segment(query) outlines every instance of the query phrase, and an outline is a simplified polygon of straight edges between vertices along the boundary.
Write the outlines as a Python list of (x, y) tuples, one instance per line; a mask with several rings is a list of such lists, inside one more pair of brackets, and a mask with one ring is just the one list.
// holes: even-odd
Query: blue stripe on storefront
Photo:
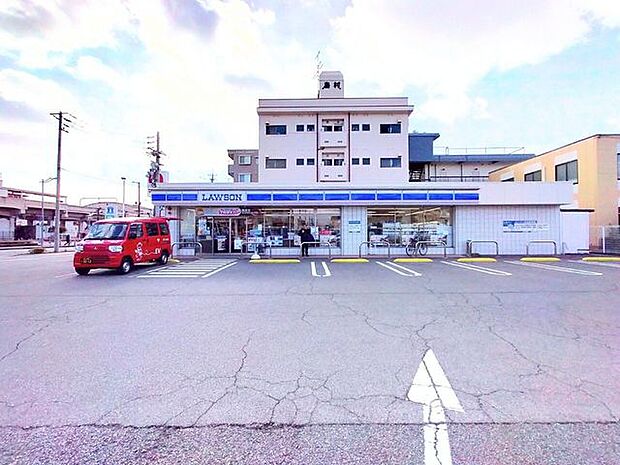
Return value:
[(428, 197), (426, 193), (403, 193), (403, 200), (405, 200), (426, 201)]
[(153, 193), (151, 197), (152, 201), (165, 201), (166, 199), (166, 195), (164, 194), (157, 194)]
[(349, 200), (349, 196), (350, 197), (348, 193), (326, 193), (325, 196), (325, 200), (328, 201), (332, 201)]
[(180, 194), (167, 194), (166, 197), (166, 201), (181, 201), (182, 199), (182, 195)]
[(399, 193), (378, 193), (377, 196), (377, 200), (402, 200), (402, 195)]
[(323, 201), (324, 199), (323, 194), (321, 193), (300, 193), (299, 196), (299, 200), (302, 201)]
[(474, 200), (478, 201), (479, 199), (479, 194), (477, 193), (455, 193), (455, 199), (453, 200)]
[(274, 193), (273, 196), (273, 200), (276, 201), (298, 201), (297, 194), (289, 193), (283, 194)]
[(247, 197), (247, 201), (269, 201), (273, 200), (271, 194), (261, 194), (263, 193), (257, 194), (252, 194), (248, 193), (246, 199)]
[(351, 193), (351, 200), (354, 201), (358, 201), (375, 200), (375, 194), (373, 193)]
[(443, 200), (441, 201), (448, 200), (454, 200), (454, 197), (452, 193), (429, 193), (429, 200), (433, 201), (434, 200)]
[(196, 194), (183, 194), (182, 196), (182, 200), (185, 201), (197, 201), (198, 199), (198, 195)]

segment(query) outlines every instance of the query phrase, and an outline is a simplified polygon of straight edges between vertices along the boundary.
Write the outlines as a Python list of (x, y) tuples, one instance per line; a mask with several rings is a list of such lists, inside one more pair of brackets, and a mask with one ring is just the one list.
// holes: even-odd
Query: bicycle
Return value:
[(405, 248), (405, 253), (406, 251), (407, 256), (414, 256), (418, 253), (422, 256), (426, 255), (428, 248), (427, 244), (424, 241), (426, 240), (423, 235), (417, 233), (414, 237), (410, 238), (408, 243)]

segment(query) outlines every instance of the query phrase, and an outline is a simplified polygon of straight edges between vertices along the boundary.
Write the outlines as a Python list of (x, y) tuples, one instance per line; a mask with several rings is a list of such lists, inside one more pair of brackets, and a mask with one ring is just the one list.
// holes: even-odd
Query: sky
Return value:
[(76, 116), (75, 124), (63, 138), (61, 187), (73, 204), (91, 197), (122, 197), (122, 177), (127, 177), (127, 202), (137, 196), (134, 180), (144, 183), (149, 161), (146, 151), (146, 138), (160, 131), (164, 166), (173, 182), (208, 182), (213, 172), (216, 182), (229, 182), (227, 148), (258, 148), (258, 98), (303, 98), (316, 96), (317, 51), (323, 70), (341, 70), (344, 75), (346, 97), (406, 96), (415, 107), (410, 120), (410, 130), (441, 133), (436, 146), (449, 146), (451, 153), (462, 147), (523, 147), (526, 153), (540, 153), (595, 133), (620, 133), (620, 3), (616, 0), (254, 0), (1, 0), (0, 5), (0, 171), (5, 186), (39, 190), (41, 179), (55, 176), (57, 123), (49, 113), (64, 111)]

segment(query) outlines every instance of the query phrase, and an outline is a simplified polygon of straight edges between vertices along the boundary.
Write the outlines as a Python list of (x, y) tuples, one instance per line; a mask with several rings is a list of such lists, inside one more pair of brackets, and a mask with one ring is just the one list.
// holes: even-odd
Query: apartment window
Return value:
[(309, 166), (314, 166), (315, 164), (315, 159), (311, 158), (307, 158), (306, 161), (306, 165)]
[(399, 157), (393, 157), (391, 158), (381, 158), (380, 161), (380, 167), (383, 168), (396, 168), (401, 167), (401, 158)]
[(299, 166), (303, 166), (304, 164), (304, 159), (302, 158), (297, 158), (296, 161), (296, 165)]
[(561, 164), (555, 166), (555, 181), (572, 181), (577, 184), (578, 180), (578, 164), (577, 159), (569, 162)]
[(335, 125), (333, 128), (334, 132), (342, 132), (343, 126), (341, 125)]
[(238, 182), (243, 183), (247, 183), (251, 182), (251, 174), (249, 173), (243, 173), (238, 175)]
[(286, 167), (286, 159), (267, 158), (266, 161), (266, 168), (269, 169), (285, 169)]
[(531, 172), (524, 175), (524, 181), (532, 182), (533, 181), (542, 181), (542, 170), (536, 170), (538, 171)]
[(323, 159), (322, 161), (324, 166), (332, 166), (333, 164), (333, 160), (331, 159)]
[(359, 131), (360, 127), (360, 125), (358, 124), (352, 124), (351, 127), (351, 131)]
[(380, 133), (382, 134), (386, 134), (401, 133), (401, 123), (397, 123), (395, 124), (380, 124)]
[(511, 178), (502, 179), (501, 182), (514, 182), (515, 180), (515, 178), (513, 177), (509, 177)]
[(302, 124), (297, 124), (296, 127), (296, 132), (304, 132), (304, 125)]
[(315, 125), (313, 124), (308, 124), (306, 127), (306, 131), (309, 132), (314, 132), (315, 130)]
[(362, 124), (362, 131), (370, 131), (370, 124)]
[(370, 158), (362, 158), (362, 164), (365, 165), (370, 165)]
[(342, 159), (335, 159), (334, 162), (334, 166), (343, 166), (344, 164), (344, 160)]
[(287, 131), (287, 126), (285, 125), (271, 125), (267, 124), (266, 127), (266, 134), (269, 135), (286, 135)]
[(323, 125), (322, 128), (324, 132), (332, 132), (332, 126), (330, 125)]
[(358, 158), (352, 158), (352, 165), (359, 165), (360, 163), (360, 159)]
[(238, 159), (238, 164), (241, 165), (251, 165), (251, 156), (247, 155), (243, 155), (245, 156), (239, 156)]

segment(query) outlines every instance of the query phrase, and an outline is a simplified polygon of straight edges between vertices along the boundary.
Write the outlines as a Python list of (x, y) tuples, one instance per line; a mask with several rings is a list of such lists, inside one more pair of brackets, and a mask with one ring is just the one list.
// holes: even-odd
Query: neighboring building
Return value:
[[(55, 195), (46, 193), (43, 197), (43, 206), (41, 193), (24, 189), (4, 187), (0, 178), (0, 241), (27, 240), (40, 240), (41, 232), (42, 206), (44, 216), (43, 227), (43, 236), (45, 240), (49, 240), (53, 237), (55, 208)], [(66, 197), (62, 196), (60, 206), (60, 234), (69, 234), (72, 239), (78, 238), (88, 225), (89, 217), (91, 211), (88, 207), (66, 204)]]
[(234, 162), (228, 166), (228, 174), (233, 178), (233, 182), (245, 183), (250, 182), (255, 183), (259, 181), (258, 164), (258, 150), (254, 149), (228, 149), (228, 156)]
[[(298, 255), (300, 242), (298, 232), (302, 225), (309, 226), (319, 246), (311, 249), (311, 254), (326, 254), (356, 256), (374, 244), (373, 253), (387, 255), (387, 242), (393, 254), (402, 254), (410, 240), (443, 241), (449, 253), (464, 254), (468, 240), (497, 241), (501, 254), (524, 254), (529, 240), (540, 240), (573, 243), (567, 240), (560, 206), (570, 202), (572, 187), (569, 183), (545, 184), (518, 184), (479, 182), (409, 182), (409, 152), (408, 117), (412, 110), (406, 98), (344, 98), (344, 85), (340, 72), (321, 73), (318, 99), (259, 99), (259, 182), (250, 184), (165, 183), (150, 191), (156, 215), (170, 217), (173, 242), (188, 242), (186, 253), (192, 253), (196, 241), (205, 253), (240, 253), (255, 250), (261, 243), (272, 255)], [(491, 246), (477, 244), (476, 252), (492, 252)], [(434, 248), (431, 253), (442, 253), (444, 248)], [(549, 251), (539, 246), (534, 253)]]
[(406, 182), (408, 178), (408, 119), (414, 107), (408, 104), (408, 97), (376, 98), (344, 98), (344, 79), (340, 72), (322, 72), (319, 78), (318, 98), (304, 99), (260, 99), (258, 107), (259, 125), (259, 160), (258, 174), (261, 183), (276, 185), (305, 185), (313, 183), (349, 183), (361, 185), (376, 185)]
[[(123, 217), (123, 205), (121, 202), (113, 201), (99, 201), (101, 202), (90, 203), (84, 206), (92, 211), (90, 216), (92, 221), (108, 218)], [(125, 203), (125, 217), (138, 217), (142, 216), (146, 217), (151, 216), (153, 212), (152, 208), (141, 206), (140, 211), (138, 213), (137, 203), (131, 204)]]
[(483, 182), (489, 180), (489, 173), (499, 168), (531, 158), (536, 155), (523, 153), (523, 147), (458, 148), (454, 149), (443, 148), (443, 153), (438, 153), (433, 143), (440, 135), (436, 133), (414, 133), (409, 134), (409, 181), (414, 182), (426, 181), (431, 182)]
[[(619, 222), (620, 194), (620, 134), (597, 134), (546, 152), (533, 158), (492, 172), (489, 180), (506, 182), (535, 181), (544, 182), (567, 181), (573, 183), (573, 201), (569, 208), (591, 209), (590, 222), (591, 227), (610, 226), (617, 226)], [(594, 244), (597, 240), (596, 228), (592, 230)]]

